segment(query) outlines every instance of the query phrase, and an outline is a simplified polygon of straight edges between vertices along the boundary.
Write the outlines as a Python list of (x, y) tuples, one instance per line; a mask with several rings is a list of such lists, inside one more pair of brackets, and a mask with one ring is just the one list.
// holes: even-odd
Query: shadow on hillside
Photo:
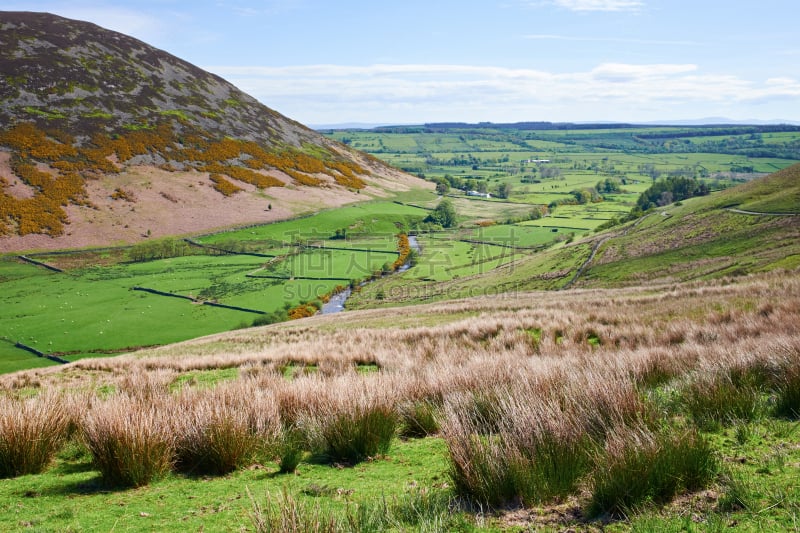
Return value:
[(120, 492), (127, 490), (127, 488), (110, 486), (103, 481), (99, 473), (95, 477), (63, 483), (44, 488), (31, 494), (25, 494), (26, 497), (49, 496), (93, 495), (94, 494)]

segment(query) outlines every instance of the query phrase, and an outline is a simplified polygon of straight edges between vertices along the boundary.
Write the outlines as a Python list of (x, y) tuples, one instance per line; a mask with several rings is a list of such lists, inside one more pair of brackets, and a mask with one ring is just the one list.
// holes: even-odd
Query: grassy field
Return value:
[[(800, 344), (796, 328), (800, 288), (795, 272), (700, 282), (586, 291), (520, 293), (394, 309), (376, 309), (336, 315), (218, 335), (117, 358), (85, 359), (68, 366), (0, 376), (0, 432), (61, 420), (40, 471), (2, 474), (0, 526), (4, 531), (164, 530), (178, 523), (189, 529), (267, 531), (277, 529), (342, 531), (407, 530), (448, 531), (535, 530), (622, 531), (790, 530), (796, 525), (799, 495), (795, 480)], [(137, 481), (116, 477), (114, 464), (126, 461), (126, 453), (115, 453), (110, 465), (100, 442), (117, 442), (120, 451), (134, 445), (124, 439), (124, 427), (137, 427), (152, 451), (129, 455), (137, 464), (165, 453), (167, 467)], [(31, 441), (9, 441), (0, 451), (0, 469), (12, 449), (31, 454)], [(336, 443), (379, 444), (365, 455)], [(210, 462), (189, 462), (189, 458), (216, 457)], [(537, 465), (558, 464), (553, 473)]]
[[(4, 300), (0, 313), (4, 343), (0, 344), (0, 373), (53, 363), (13, 346), (17, 341), (48, 354), (54, 354), (71, 361), (92, 354), (115, 354), (145, 346), (160, 345), (250, 325), (259, 314), (199, 304), (206, 300), (267, 313), (321, 299), (337, 287), (372, 275), (398, 258), (397, 234), (427, 214), (426, 210), (386, 201), (328, 211), (301, 219), (198, 238), (197, 242), (222, 248), (233, 248), (263, 256), (220, 254), (189, 247), (190, 255), (126, 263), (130, 250), (115, 250), (112, 257), (100, 258), (94, 253), (37, 255), (37, 260), (68, 268), (64, 273), (53, 272), (9, 256), (0, 261), (0, 283)], [(195, 301), (134, 291), (132, 287), (144, 287), (195, 299)], [(347, 231), (347, 239), (330, 239), (342, 228)]]

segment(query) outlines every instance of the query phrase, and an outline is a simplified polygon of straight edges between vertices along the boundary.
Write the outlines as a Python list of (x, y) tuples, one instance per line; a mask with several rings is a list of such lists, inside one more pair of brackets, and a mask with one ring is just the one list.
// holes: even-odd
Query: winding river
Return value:
[[(341, 312), (345, 310), (345, 303), (350, 296), (352, 291), (349, 287), (347, 289), (331, 297), (329, 301), (322, 306), (321, 314), (331, 314)], [(410, 247), (419, 254), (421, 251), (416, 236), (410, 235), (408, 237)], [(408, 261), (407, 263), (401, 266), (395, 273), (399, 273), (404, 272), (409, 269), (411, 265)], [(365, 284), (369, 282), (364, 282)]]

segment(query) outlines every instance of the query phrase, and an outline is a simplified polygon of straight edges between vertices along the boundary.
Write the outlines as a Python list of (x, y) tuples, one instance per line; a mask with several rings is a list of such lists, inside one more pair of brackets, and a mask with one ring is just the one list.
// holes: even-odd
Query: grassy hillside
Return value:
[(795, 165), (784, 170), (708, 197), (695, 198), (657, 210), (639, 223), (602, 243), (595, 258), (577, 284), (587, 286), (611, 285), (656, 280), (666, 281), (710, 278), (722, 275), (738, 275), (777, 268), (793, 269), (800, 265), (800, 165)]
[[(793, 527), (800, 495), (794, 482), (800, 366), (800, 287), (796, 273), (771, 273), (722, 280), (620, 289), (522, 293), (394, 309), (361, 311), (217, 335), (112, 359), (85, 359), (64, 367), (34, 370), (0, 377), (0, 433), (12, 435), (48, 433), (53, 438), (40, 443), (43, 460), (8, 469), (8, 453), (31, 453), (33, 438), (0, 446), (0, 497), (9, 512), (0, 513), (2, 530), (79, 530), (91, 527), (140, 531), (173, 527), (269, 531), (288, 521), (299, 530), (386, 530), (472, 531), (523, 528), (627, 531), (704, 530), (736, 525), (745, 530), (782, 530)], [(125, 430), (135, 428), (146, 451), (136, 451)], [(140, 467), (126, 474), (126, 456)]]
[(717, 196), (715, 206), (735, 208), (748, 211), (768, 213), (800, 213), (800, 165), (795, 165), (778, 171), (760, 180), (756, 180), (733, 189), (725, 191)]

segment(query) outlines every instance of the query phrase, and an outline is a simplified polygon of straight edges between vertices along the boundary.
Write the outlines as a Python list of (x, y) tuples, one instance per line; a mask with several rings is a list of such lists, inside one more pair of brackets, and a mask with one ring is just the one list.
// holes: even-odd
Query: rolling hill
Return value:
[(390, 304), (403, 305), (471, 296), (533, 290), (561, 290), (569, 288), (599, 288), (637, 286), (714, 279), (727, 276), (736, 276), (778, 269), (796, 270), (800, 264), (800, 165), (794, 165), (778, 172), (723, 191), (674, 203), (657, 209), (642, 218), (563, 245), (532, 254), (524, 250), (507, 250), (507, 264), (484, 272), (445, 281), (434, 281), (429, 278), (431, 266), (425, 264), (425, 254), (421, 257), (422, 267), (370, 285), (355, 295), (347, 304), (352, 309), (378, 307)]
[(62, 248), (136, 241), (147, 237), (188, 233), (226, 226), (283, 219), (304, 212), (386, 195), (388, 191), (418, 186), (423, 182), (324, 137), (262, 104), (219, 77), (131, 37), (87, 23), (43, 13), (0, 12), (0, 214), (0, 251)]

